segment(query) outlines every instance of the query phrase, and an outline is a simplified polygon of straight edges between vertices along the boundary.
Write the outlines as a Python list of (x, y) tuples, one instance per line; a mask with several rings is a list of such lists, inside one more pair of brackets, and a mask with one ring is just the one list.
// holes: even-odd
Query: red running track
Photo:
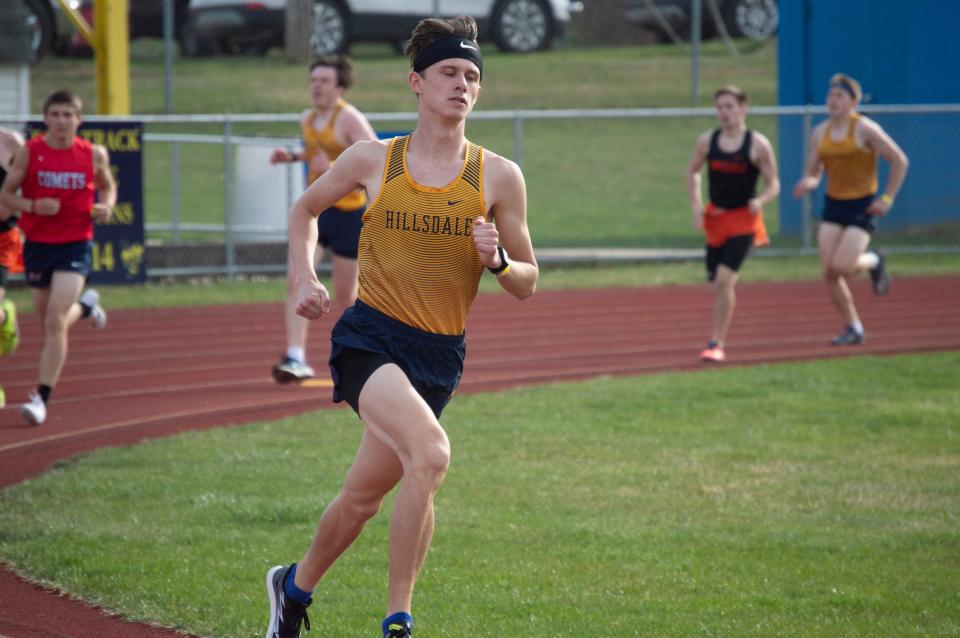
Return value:
[[(12, 406), (0, 409), (0, 488), (42, 473), (51, 463), (97, 447), (133, 444), (144, 439), (183, 431), (272, 419), (332, 405), (329, 387), (277, 387), (268, 378), (282, 346), (280, 304), (193, 308), (119, 311), (111, 313), (108, 330), (100, 332), (79, 324), (72, 329), (69, 359), (53, 398), (48, 422), (38, 428), (23, 424), (16, 408), (33, 385), (41, 338), (35, 317), (21, 317), (22, 345), (14, 356), (1, 360), (0, 381)], [(705, 285), (542, 292), (521, 303), (504, 294), (479, 296), (468, 323), (468, 354), (461, 392), (475, 392), (543, 382), (702, 368), (697, 356), (708, 334), (713, 299)], [(819, 282), (739, 285), (737, 314), (728, 342), (728, 366), (841, 356), (960, 349), (960, 277), (898, 279), (887, 298), (874, 299), (865, 280), (853, 286), (867, 329), (867, 342), (861, 346), (834, 348), (827, 341), (841, 326)], [(169, 630), (127, 622), (102, 610), (20, 580), (7, 569), (0, 569), (0, 638), (156, 638), (181, 635)], [(313, 330), (310, 356), (321, 371), (329, 348), (325, 328)]]

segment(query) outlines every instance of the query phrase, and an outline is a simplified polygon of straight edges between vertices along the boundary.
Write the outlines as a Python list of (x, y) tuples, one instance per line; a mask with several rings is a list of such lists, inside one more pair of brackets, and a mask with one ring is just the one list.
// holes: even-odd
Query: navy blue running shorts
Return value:
[(352, 211), (344, 211), (334, 207), (330, 207), (320, 214), (317, 220), (318, 228), (319, 242), (324, 248), (328, 248), (335, 254), (339, 256), (353, 259), (357, 259), (359, 238), (362, 225), (362, 217), (366, 207)]
[(50, 288), (53, 273), (57, 271), (76, 272), (86, 278), (91, 273), (92, 254), (91, 241), (83, 241), (60, 244), (49, 244), (28, 241), (24, 242), (23, 255), (26, 281), (30, 287), (41, 288)]
[(825, 202), (822, 214), (822, 221), (837, 224), (844, 227), (855, 226), (871, 233), (876, 230), (876, 220), (875, 216), (865, 212), (875, 198), (874, 194), (863, 198), (847, 200), (841, 200), (825, 197)]
[(443, 335), (422, 331), (390, 317), (358, 300), (353, 307), (347, 308), (334, 327), (331, 336), (332, 345), (329, 364), (334, 385), (332, 398), (336, 402), (346, 401), (359, 415), (359, 394), (366, 382), (376, 369), (387, 363), (393, 363), (400, 367), (414, 388), (427, 403), (438, 418), (460, 383), (466, 351), (464, 335)]

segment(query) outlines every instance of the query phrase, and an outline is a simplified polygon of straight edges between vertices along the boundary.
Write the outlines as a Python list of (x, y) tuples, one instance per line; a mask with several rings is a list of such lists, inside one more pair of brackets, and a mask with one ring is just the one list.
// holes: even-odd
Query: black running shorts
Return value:
[(718, 266), (722, 264), (731, 270), (737, 272), (749, 254), (754, 242), (754, 234), (731, 237), (722, 245), (718, 247), (706, 246), (706, 265), (708, 281), (714, 281)]

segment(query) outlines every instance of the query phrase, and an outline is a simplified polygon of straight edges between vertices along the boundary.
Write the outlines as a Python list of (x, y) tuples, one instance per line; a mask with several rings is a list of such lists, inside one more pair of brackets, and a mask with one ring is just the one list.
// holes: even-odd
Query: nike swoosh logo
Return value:
[(454, 201), (452, 200), (448, 200), (448, 206), (453, 206), (461, 202), (463, 200), (458, 200)]
[(461, 48), (471, 49), (475, 50), (479, 50), (475, 47), (467, 44), (462, 41), (459, 44)]

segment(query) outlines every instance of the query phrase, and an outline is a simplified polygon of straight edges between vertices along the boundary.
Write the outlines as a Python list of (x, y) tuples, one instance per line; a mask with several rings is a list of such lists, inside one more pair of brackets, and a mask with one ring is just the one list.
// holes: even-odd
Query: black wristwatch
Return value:
[(498, 245), (497, 250), (501, 259), (501, 264), (496, 268), (487, 267), (490, 272), (496, 275), (499, 275), (506, 271), (509, 267), (509, 263), (507, 259), (507, 255), (505, 251), (502, 246)]

